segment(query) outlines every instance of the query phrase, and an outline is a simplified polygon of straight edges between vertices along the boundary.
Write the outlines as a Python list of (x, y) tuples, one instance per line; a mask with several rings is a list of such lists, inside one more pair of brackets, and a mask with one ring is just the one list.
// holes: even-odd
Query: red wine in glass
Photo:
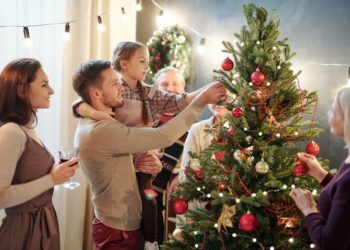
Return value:
[(70, 159), (60, 158), (59, 164), (61, 164), (68, 161)]
[[(77, 157), (79, 153), (79, 149), (76, 147), (60, 147), (59, 150), (59, 154), (60, 164), (61, 164), (70, 160), (75, 157)], [(73, 181), (71, 176), (69, 181), (63, 184), (63, 187), (71, 190), (76, 188), (80, 186), (80, 183)]]

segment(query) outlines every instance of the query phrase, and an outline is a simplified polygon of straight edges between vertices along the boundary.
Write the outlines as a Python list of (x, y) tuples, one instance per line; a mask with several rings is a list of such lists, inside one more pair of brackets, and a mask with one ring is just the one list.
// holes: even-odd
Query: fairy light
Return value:
[(207, 198), (211, 198), (211, 194), (209, 192), (207, 195)]
[(288, 242), (289, 241), (291, 243), (295, 242), (294, 241), (294, 238), (289, 238)]
[(70, 28), (70, 24), (67, 22), (65, 26), (65, 30), (62, 37), (64, 41), (69, 41), (71, 39)]
[(99, 16), (97, 17), (98, 23), (98, 29), (100, 32), (104, 32), (106, 29), (105, 25), (103, 24), (101, 16)]
[(25, 48), (30, 48), (32, 46), (32, 42), (30, 36), (29, 28), (26, 26), (24, 27), (23, 28), (24, 40), (24, 44)]
[(194, 231), (194, 235), (197, 235), (199, 233), (196, 231)]
[(195, 248), (198, 248), (200, 246), (197, 244), (195, 244)]
[(218, 228), (218, 224), (216, 222), (214, 225), (215, 228)]
[(156, 19), (157, 23), (157, 24), (160, 28), (164, 22), (164, 11), (162, 10), (160, 10), (158, 15)]
[(240, 199), (238, 198), (236, 198), (236, 203), (240, 203)]
[(237, 237), (237, 235), (238, 234), (234, 233), (233, 232), (232, 237), (236, 238), (234, 237)]
[(314, 196), (317, 195), (317, 190), (315, 188), (312, 192), (312, 193)]
[(219, 197), (223, 197), (224, 196), (223, 193), (220, 192), (219, 195)]
[(201, 38), (200, 43), (197, 49), (197, 51), (199, 54), (203, 54), (205, 48), (205, 44), (206, 42), (205, 38)]
[(142, 9), (142, 0), (138, 0), (138, 1), (136, 5), (136, 11), (140, 12)]
[(201, 188), (199, 187), (197, 187), (197, 191), (201, 191)]
[(256, 243), (254, 242), (257, 242), (257, 240), (258, 239), (254, 238), (253, 237), (252, 242)]
[(311, 249), (314, 249), (316, 247), (315, 244), (311, 243), (310, 246)]
[(121, 15), (122, 13), (121, 17), (123, 21), (124, 22), (128, 21), (128, 16), (126, 14), (125, 8), (123, 7), (121, 7)]

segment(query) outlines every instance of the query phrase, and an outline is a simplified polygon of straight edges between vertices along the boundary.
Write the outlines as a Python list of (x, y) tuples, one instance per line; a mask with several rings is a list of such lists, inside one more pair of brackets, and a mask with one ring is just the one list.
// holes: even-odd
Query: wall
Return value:
[[(347, 83), (347, 66), (329, 66), (312, 64), (311, 62), (317, 62), (327, 64), (339, 63), (344, 64), (350, 64), (350, 49), (348, 49), (350, 20), (349, 16), (350, 8), (350, 1), (344, 0), (333, 1), (329, 0), (294, 0), (274, 1), (262, 0), (253, 2), (258, 5), (263, 6), (271, 13), (274, 9), (280, 18), (281, 38), (287, 37), (292, 50), (298, 53), (293, 59), (293, 69), (303, 71), (299, 79), (302, 87), (308, 90), (317, 90), (319, 95), (319, 102), (316, 116), (317, 126), (325, 130), (317, 140), (321, 147), (321, 157), (329, 158), (333, 167), (337, 167), (342, 161), (346, 155), (342, 140), (330, 135), (327, 119), (327, 112), (331, 104), (332, 95), (336, 88)], [(241, 26), (245, 24), (245, 19), (242, 12), (242, 4), (252, 2), (240, 0), (222, 0), (218, 1), (208, 0), (159, 0), (158, 2), (165, 10), (169, 9), (179, 14), (178, 23), (187, 30), (195, 46), (199, 43), (200, 37), (186, 27), (186, 25), (195, 29), (212, 40), (206, 39), (206, 53), (200, 56), (194, 52), (193, 59), (193, 68), (189, 90), (195, 89), (212, 80), (212, 70), (219, 68), (225, 55), (222, 51), (221, 40), (233, 41), (233, 34), (240, 31)], [(143, 1), (144, 10), (138, 14), (137, 40), (146, 42), (155, 28), (155, 15), (160, 11), (149, 1)], [(202, 118), (208, 115), (207, 112)]]

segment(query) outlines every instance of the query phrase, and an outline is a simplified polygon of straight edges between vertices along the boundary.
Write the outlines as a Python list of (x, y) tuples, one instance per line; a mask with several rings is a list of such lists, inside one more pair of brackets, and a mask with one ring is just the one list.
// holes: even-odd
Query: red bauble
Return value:
[(308, 172), (309, 168), (302, 162), (299, 162), (295, 164), (293, 168), (293, 173), (294, 175), (299, 177), (303, 176)]
[(223, 70), (228, 71), (232, 70), (232, 69), (234, 66), (234, 64), (232, 60), (228, 57), (222, 62), (221, 66)]
[(311, 154), (315, 156), (320, 152), (320, 148), (318, 144), (316, 142), (313, 141), (309, 142), (306, 146), (306, 152), (309, 154)]
[(221, 151), (214, 154), (216, 160), (220, 162), (221, 161), (223, 160), (225, 155), (225, 151)]
[(242, 216), (239, 220), (239, 225), (240, 229), (246, 232), (251, 232), (255, 230), (259, 225), (259, 222), (255, 216), (251, 213), (247, 213), (243, 215)]
[(217, 143), (223, 144), (227, 144), (227, 142), (225, 138), (224, 137), (221, 137), (217, 138)]
[(236, 128), (231, 127), (227, 130), (227, 134), (226, 132), (227, 136), (231, 136), (230, 137), (234, 135), (235, 129)]
[(238, 118), (240, 118), (243, 114), (243, 110), (239, 107), (234, 108), (231, 112), (233, 117)]
[(260, 71), (256, 71), (254, 72), (253, 72), (251, 76), (251, 80), (254, 85), (259, 86), (265, 81), (265, 75)]
[(172, 203), (172, 208), (174, 213), (177, 214), (183, 214), (187, 212), (188, 208), (188, 202), (182, 198), (179, 198), (175, 200)]
[(204, 171), (205, 173), (204, 169), (200, 168), (202, 169), (194, 170), (194, 175), (197, 180), (203, 180), (204, 178)]

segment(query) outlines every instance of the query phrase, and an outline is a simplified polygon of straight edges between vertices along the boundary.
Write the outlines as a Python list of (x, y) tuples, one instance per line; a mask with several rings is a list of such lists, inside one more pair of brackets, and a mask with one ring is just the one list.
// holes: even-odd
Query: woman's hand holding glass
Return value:
[[(79, 152), (79, 148), (75, 147), (68, 146), (68, 147), (63, 146), (59, 148), (60, 167), (60, 165), (64, 165), (65, 170), (66, 169), (65, 173), (66, 175), (70, 180), (66, 183), (63, 184), (63, 187), (69, 189), (74, 189), (79, 187), (81, 183), (75, 182), (72, 179), (75, 169), (79, 166), (74, 166), (78, 164), (79, 157), (78, 159)], [(71, 162), (71, 164), (67, 164), (65, 165), (63, 164), (68, 163)], [(72, 168), (72, 170), (69, 169)]]
[(54, 166), (51, 171), (50, 174), (55, 184), (55, 185), (60, 184), (61, 184), (67, 181), (74, 175), (75, 171), (79, 166), (78, 163), (79, 159), (80, 158), (76, 157), (75, 158), (60, 164)]

